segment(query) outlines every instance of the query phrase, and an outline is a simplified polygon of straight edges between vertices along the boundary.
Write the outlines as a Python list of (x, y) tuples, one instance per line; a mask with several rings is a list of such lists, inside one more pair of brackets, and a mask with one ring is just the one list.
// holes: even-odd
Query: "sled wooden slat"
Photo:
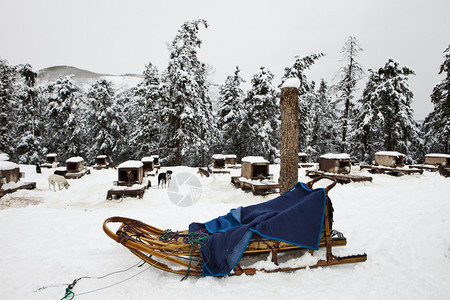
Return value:
[(317, 177), (326, 177), (331, 179), (335, 178), (338, 182), (342, 183), (359, 182), (368, 181), (372, 182), (372, 177), (368, 176), (349, 174), (338, 174), (321, 171), (315, 170), (306, 170), (306, 176), (308, 176), (312, 178)]

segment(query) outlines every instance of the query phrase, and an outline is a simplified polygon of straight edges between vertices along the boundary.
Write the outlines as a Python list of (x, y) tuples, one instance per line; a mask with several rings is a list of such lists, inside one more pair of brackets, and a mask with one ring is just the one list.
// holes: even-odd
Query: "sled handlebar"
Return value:
[(324, 176), (320, 176), (320, 177), (315, 178), (305, 184), (311, 189), (312, 189), (314, 184), (322, 179), (328, 179), (332, 181), (334, 181), (326, 187), (325, 188), (326, 193), (327, 193), (337, 184), (337, 180), (334, 178), (332, 178)]

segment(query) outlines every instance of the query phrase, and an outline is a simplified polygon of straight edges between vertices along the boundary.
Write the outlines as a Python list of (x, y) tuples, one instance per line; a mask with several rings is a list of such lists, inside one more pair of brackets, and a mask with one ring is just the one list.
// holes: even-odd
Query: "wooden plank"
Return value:
[(353, 182), (372, 181), (372, 177), (368, 176), (349, 174), (338, 174), (327, 172), (320, 171), (316, 170), (307, 170), (306, 172), (306, 176), (313, 177), (322, 176), (336, 179), (338, 182), (343, 183), (349, 183), (353, 181)]

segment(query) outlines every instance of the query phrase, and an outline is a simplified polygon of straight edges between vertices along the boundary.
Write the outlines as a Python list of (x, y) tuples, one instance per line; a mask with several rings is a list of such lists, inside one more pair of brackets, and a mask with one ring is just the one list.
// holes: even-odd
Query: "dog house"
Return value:
[(12, 182), (17, 183), (20, 179), (20, 170), (18, 165), (12, 162), (6, 161), (0, 161), (0, 189), (3, 184), (6, 184)]
[(19, 166), (15, 163), (7, 161), (0, 161), (0, 197), (8, 193), (12, 193), (19, 189), (32, 189), (36, 188), (36, 182), (20, 182), (20, 178), (24, 177), (24, 173), (21, 173)]
[(150, 156), (151, 157), (143, 157), (141, 160), (141, 161), (143, 164), (143, 169), (144, 175), (146, 172), (150, 172), (153, 171), (154, 167), (154, 157)]
[(95, 160), (95, 165), (92, 167), (97, 170), (103, 169), (106, 169), (108, 166), (107, 156), (105, 155), (98, 155)]
[(152, 155), (151, 157), (153, 158), (153, 162), (154, 168), (158, 168), (158, 169), (160, 168), (159, 155)]
[(76, 179), (80, 178), (86, 174), (90, 174), (90, 170), (84, 167), (84, 160), (82, 157), (76, 156), (78, 157), (72, 157), (66, 160), (66, 171), (65, 178), (70, 179)]
[(299, 163), (307, 163), (307, 154), (305, 153), (298, 153)]
[(450, 155), (448, 154), (434, 153), (429, 154), (425, 155), (425, 162), (423, 162), (427, 165), (437, 165), (450, 166)]
[(248, 156), (243, 158), (242, 157), (241, 166), (242, 164), (241, 171), (241, 177), (243, 177), (249, 179), (253, 179), (268, 178), (269, 176), (269, 161), (265, 160), (263, 157), (257, 156)]
[(50, 153), (46, 155), (46, 162), (40, 165), (41, 167), (48, 168), (57, 167), (59, 166), (58, 157), (56, 153)]
[(236, 163), (236, 155), (232, 154), (226, 154), (225, 157), (225, 165), (235, 165)]
[(72, 157), (66, 160), (66, 167), (67, 173), (75, 173), (80, 172), (84, 170), (84, 160), (83, 158), (78, 156), (79, 157)]
[(136, 184), (141, 184), (143, 180), (143, 178), (144, 168), (143, 170), (144, 164), (140, 161), (130, 160), (120, 164), (118, 167), (118, 180), (117, 184), (119, 185), (123, 185), (130, 186)]
[(319, 157), (319, 170), (326, 172), (334, 173), (339, 174), (349, 174), (350, 172), (351, 167), (350, 156), (347, 154), (343, 153), (339, 154), (335, 154), (329, 153), (330, 154), (326, 154)]
[(107, 156), (105, 155), (98, 155), (96, 158), (96, 165), (101, 166), (106, 166), (107, 164)]
[(57, 163), (58, 161), (57, 154), (53, 153), (51, 153), (46, 155), (46, 162), (50, 164)]
[(404, 166), (404, 161), (405, 155), (401, 153), (393, 151), (383, 151), (379, 152), (375, 152), (375, 165), (378, 166), (384, 166), (394, 168), (400, 167), (400, 168)]
[(212, 167), (220, 169), (221, 168), (225, 168), (226, 158), (226, 156), (222, 154), (214, 154), (212, 157)]

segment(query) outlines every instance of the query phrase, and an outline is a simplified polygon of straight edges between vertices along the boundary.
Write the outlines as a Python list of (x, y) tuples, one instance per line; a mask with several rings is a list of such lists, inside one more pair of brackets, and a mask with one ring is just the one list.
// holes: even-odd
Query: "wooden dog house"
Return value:
[(118, 197), (131, 196), (138, 197), (142, 198), (145, 191), (147, 189), (151, 186), (151, 181), (144, 178), (144, 165), (142, 161), (131, 160), (121, 163), (118, 167), (118, 181), (114, 182), (114, 187), (107, 192), (107, 199), (112, 200), (114, 196)]
[(241, 159), (241, 176), (231, 176), (231, 181), (235, 186), (239, 186), (242, 190), (250, 189), (254, 195), (266, 195), (273, 192), (279, 192), (279, 183), (273, 180), (273, 175), (269, 174), (269, 162), (262, 157), (258, 156), (248, 156)]
[(150, 172), (154, 170), (154, 157), (150, 156), (151, 157), (143, 157), (141, 160), (141, 161), (143, 164), (143, 170), (144, 174), (148, 172)]
[(77, 179), (85, 175), (86, 174), (90, 174), (90, 172), (84, 165), (84, 160), (82, 157), (76, 156), (78, 157), (72, 157), (66, 160), (66, 173), (65, 177), (68, 179)]
[(375, 153), (375, 165), (378, 166), (384, 166), (394, 168), (400, 168), (404, 166), (404, 161), (405, 155), (401, 153), (393, 151), (381, 151)]
[(118, 180), (117, 184), (120, 185), (130, 186), (136, 184), (141, 184), (143, 180), (143, 172), (144, 174), (143, 163), (140, 161), (130, 160), (120, 164), (118, 167)]
[(67, 173), (72, 173), (81, 172), (84, 168), (84, 160), (83, 158), (78, 156), (79, 157), (72, 157), (66, 160), (66, 167)]
[(154, 168), (155, 168), (159, 169), (160, 167), (159, 155), (151, 155), (152, 159), (153, 157), (153, 162)]
[(12, 182), (17, 183), (20, 179), (20, 169), (18, 165), (12, 162), (6, 161), (1, 161), (0, 164), (0, 189), (3, 184), (8, 184), (6, 183)]
[(222, 154), (214, 154), (212, 157), (212, 167), (218, 169), (225, 168), (226, 160), (226, 156)]
[(99, 165), (105, 165), (106, 167), (107, 163), (107, 156), (105, 155), (98, 155), (96, 158), (96, 164)]
[(116, 167), (108, 162), (108, 157), (105, 155), (99, 155), (96, 157), (95, 164), (92, 168), (98, 170), (110, 168), (114, 168)]
[(412, 174), (416, 173), (423, 174), (423, 168), (419, 168), (410, 165), (409, 168), (405, 168), (404, 162), (405, 158), (404, 154), (394, 151), (381, 151), (375, 153), (375, 165), (360, 165), (360, 170), (367, 169), (372, 173), (385, 173), (396, 176), (406, 174)]
[(214, 154), (212, 157), (212, 164), (208, 166), (208, 171), (211, 173), (216, 173), (229, 174), (230, 172), (229, 168), (235, 168), (236, 166), (236, 155), (228, 154), (227, 155), (221, 154)]
[(57, 167), (59, 166), (58, 157), (56, 153), (50, 153), (46, 155), (46, 162), (40, 165), (40, 167), (49, 168)]
[(226, 154), (225, 157), (225, 165), (235, 165), (236, 163), (236, 155), (232, 154)]
[(349, 174), (351, 169), (350, 155), (343, 153), (339, 154), (335, 154), (329, 153), (319, 157), (319, 170), (321, 171), (339, 174)]
[(19, 189), (32, 189), (36, 188), (36, 182), (21, 183), (20, 178), (24, 177), (24, 173), (21, 173), (19, 166), (15, 163), (7, 161), (0, 161), (0, 197), (8, 193), (12, 193)]
[(269, 161), (265, 160), (263, 157), (257, 156), (249, 156), (242, 158), (241, 165), (241, 177), (243, 177), (249, 179), (259, 179), (263, 177), (265, 178), (269, 177)]
[(309, 168), (314, 167), (314, 163), (307, 163), (308, 157), (307, 153), (301, 152), (299, 153), (298, 154), (298, 166), (302, 168)]
[(96, 157), (95, 164), (93, 167), (95, 169), (103, 169), (107, 168), (108, 164), (107, 157), (106, 155), (99, 155)]
[(434, 153), (429, 154), (425, 155), (425, 160), (424, 164), (429, 165), (443, 165), (444, 167), (449, 166), (450, 166), (450, 155), (448, 154)]

